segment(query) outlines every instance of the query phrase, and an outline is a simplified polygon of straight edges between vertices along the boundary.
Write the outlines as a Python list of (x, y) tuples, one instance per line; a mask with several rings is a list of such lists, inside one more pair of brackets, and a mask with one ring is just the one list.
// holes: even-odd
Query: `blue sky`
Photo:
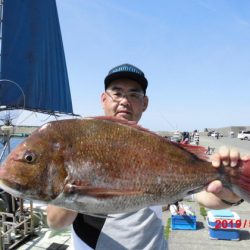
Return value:
[(140, 124), (154, 131), (165, 130), (188, 130), (199, 129), (237, 125), (250, 125), (250, 117), (249, 113), (250, 103), (250, 1), (246, 0), (139, 0), (56, 0), (57, 4), (70, 83), (74, 112), (83, 116), (103, 115), (100, 103), (100, 95), (103, 90), (103, 79), (111, 68), (122, 63), (131, 63), (143, 70), (149, 82), (148, 93), (150, 100), (149, 108), (144, 114)]

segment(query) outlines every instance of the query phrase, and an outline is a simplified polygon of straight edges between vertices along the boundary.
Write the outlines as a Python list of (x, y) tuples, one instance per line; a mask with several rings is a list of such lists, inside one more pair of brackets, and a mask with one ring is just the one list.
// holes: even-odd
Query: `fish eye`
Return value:
[(27, 152), (24, 156), (25, 161), (28, 163), (33, 163), (36, 159), (36, 155), (35, 154), (31, 152)]

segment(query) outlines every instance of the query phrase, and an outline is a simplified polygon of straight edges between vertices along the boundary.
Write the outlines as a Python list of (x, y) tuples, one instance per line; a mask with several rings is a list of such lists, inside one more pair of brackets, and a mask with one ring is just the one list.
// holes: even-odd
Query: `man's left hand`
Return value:
[[(196, 200), (200, 203), (206, 207), (213, 209), (220, 209), (225, 208), (231, 206), (222, 201), (222, 199), (228, 202), (229, 203), (236, 203), (240, 201), (241, 197), (234, 193), (230, 190), (224, 187), (220, 180), (216, 180), (212, 182), (207, 186), (206, 190), (202, 191), (199, 193), (195, 194)], [(250, 159), (250, 156), (246, 156), (241, 158), (240, 155), (239, 151), (235, 149), (230, 149), (224, 146), (220, 148), (218, 153), (215, 153), (212, 157), (212, 166), (215, 167), (220, 167), (221, 165), (225, 166), (236, 167), (239, 159), (246, 160), (246, 159)]]

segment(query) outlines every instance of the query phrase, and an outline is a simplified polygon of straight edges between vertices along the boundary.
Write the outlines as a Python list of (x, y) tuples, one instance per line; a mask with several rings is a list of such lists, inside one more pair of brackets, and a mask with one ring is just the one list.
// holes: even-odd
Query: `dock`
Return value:
[[(249, 249), (250, 243), (250, 224), (249, 226), (250, 218), (250, 214), (249, 210), (250, 204), (245, 202), (238, 206), (230, 208), (230, 210), (235, 212), (239, 215), (242, 222), (247, 220), (248, 224), (243, 228), (239, 229), (240, 240), (220, 240), (210, 239), (209, 233), (209, 229), (207, 223), (206, 218), (200, 214), (200, 205), (196, 202), (185, 202), (184, 200), (184, 204), (189, 204), (195, 212), (197, 219), (197, 230), (170, 230), (169, 236), (168, 243), (169, 250), (211, 250), (209, 249), (218, 250), (233, 250), (238, 249), (245, 250)], [(164, 222), (167, 218), (171, 218), (171, 214), (168, 210), (164, 214)]]

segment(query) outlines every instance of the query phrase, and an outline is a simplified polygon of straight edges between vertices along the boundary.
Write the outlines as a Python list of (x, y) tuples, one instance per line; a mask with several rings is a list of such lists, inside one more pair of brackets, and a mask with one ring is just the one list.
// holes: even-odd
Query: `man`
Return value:
[[(167, 244), (164, 236), (162, 222), (162, 213), (161, 206), (156, 206), (142, 209), (131, 213), (110, 215), (104, 218), (81, 214), (61, 208), (49, 205), (47, 209), (47, 218), (49, 226), (56, 229), (62, 228), (72, 224), (72, 236), (73, 248), (77, 250), (88, 249), (115, 250), (130, 249), (143, 250), (150, 249), (163, 250), (167, 249)], [(134, 66), (129, 64), (124, 64), (111, 69), (105, 80), (105, 91), (101, 96), (101, 101), (105, 115), (112, 116), (129, 121), (139, 122), (142, 114), (147, 108), (148, 104), (148, 99), (146, 92), (148, 83), (142, 71)], [(241, 201), (239, 197), (223, 187), (220, 181), (215, 181), (210, 183), (207, 189), (195, 195), (197, 201), (210, 208), (223, 208), (232, 205)], [(237, 151), (230, 151), (226, 148), (222, 148), (219, 154), (215, 154), (213, 162), (214, 167), (218, 167), (222, 162), (225, 166), (229, 164), (233, 167), (237, 165), (239, 155)], [(224, 200), (221, 200), (222, 196)]]

